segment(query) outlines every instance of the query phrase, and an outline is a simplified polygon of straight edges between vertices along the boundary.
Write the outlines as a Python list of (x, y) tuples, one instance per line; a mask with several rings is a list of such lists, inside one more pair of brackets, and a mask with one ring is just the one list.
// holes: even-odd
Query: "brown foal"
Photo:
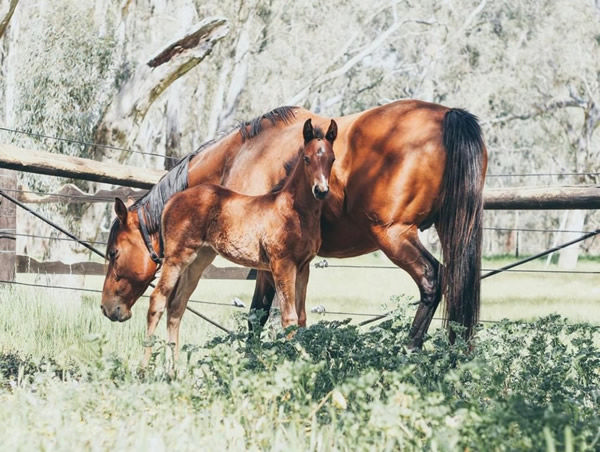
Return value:
[[(225, 258), (241, 265), (271, 272), (280, 302), (283, 328), (295, 325), (306, 326), (305, 299), (311, 259), (316, 255), (321, 245), (320, 223), (323, 201), (329, 192), (329, 178), (334, 160), (333, 143), (337, 134), (337, 123), (332, 120), (325, 135), (319, 128), (313, 128), (311, 119), (306, 119), (303, 129), (304, 145), (297, 155), (289, 176), (282, 183), (282, 187), (262, 196), (245, 195), (214, 184), (201, 184), (175, 194), (166, 205), (162, 217), (162, 232), (164, 251), (162, 270), (158, 283), (151, 295), (148, 313), (148, 337), (152, 336), (165, 307), (169, 318), (174, 314), (167, 303), (181, 275), (189, 265), (195, 261), (200, 251), (208, 247)], [(174, 343), (175, 356), (177, 356), (179, 322), (173, 324), (168, 320), (169, 342)], [(151, 348), (147, 346), (144, 362), (150, 358)]]

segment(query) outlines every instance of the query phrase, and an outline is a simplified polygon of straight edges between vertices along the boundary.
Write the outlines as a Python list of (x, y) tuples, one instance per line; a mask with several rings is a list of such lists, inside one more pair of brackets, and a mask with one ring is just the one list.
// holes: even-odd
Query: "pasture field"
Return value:
[[(182, 326), (184, 350), (175, 376), (165, 368), (164, 320), (160, 327), (152, 366), (144, 372), (137, 367), (141, 357), (147, 301), (141, 300), (134, 309), (132, 321), (115, 325), (100, 315), (99, 297), (72, 292), (0, 287), (0, 442), (3, 450), (451, 450), (600, 450), (600, 301), (598, 275), (508, 273), (484, 281), (482, 319), (513, 319), (484, 325), (471, 352), (465, 344), (448, 345), (443, 329), (433, 327), (423, 351), (411, 354), (404, 346), (414, 309), (415, 289), (405, 273), (397, 270), (334, 268), (312, 270), (308, 307), (321, 303), (330, 311), (376, 313), (395, 308), (394, 316), (378, 324), (361, 327), (342, 319), (349, 316), (309, 314), (310, 327), (286, 341), (276, 323), (269, 324), (259, 341), (246, 338), (246, 309), (204, 305), (193, 306), (237, 331), (231, 338), (188, 313)], [(247, 301), (252, 291), (252, 282), (202, 280), (194, 298), (226, 302), (234, 295)], [(373, 255), (353, 261), (361, 265), (387, 265), (381, 256)], [(578, 270), (597, 271), (599, 262), (585, 260)], [(499, 267), (508, 261), (484, 262), (484, 268)], [(99, 287), (100, 278), (85, 281), (85, 287)], [(350, 265), (350, 260), (328, 262)]]

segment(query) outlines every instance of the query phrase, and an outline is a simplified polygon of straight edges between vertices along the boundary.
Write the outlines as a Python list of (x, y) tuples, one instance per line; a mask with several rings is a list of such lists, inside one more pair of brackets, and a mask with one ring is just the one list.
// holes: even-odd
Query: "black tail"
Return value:
[[(479, 318), (480, 304), (480, 279), (483, 205), (483, 188), (485, 176), (486, 152), (480, 127), (475, 116), (461, 109), (450, 109), (445, 115), (443, 123), (443, 142), (447, 152), (447, 157), (442, 189), (443, 199), (436, 225), (442, 246), (444, 265), (442, 276), (442, 286), (446, 302), (444, 315), (446, 326), (451, 321), (458, 322), (466, 328), (465, 339), (471, 338), (473, 329)], [(450, 340), (454, 340), (455, 334), (450, 328)]]

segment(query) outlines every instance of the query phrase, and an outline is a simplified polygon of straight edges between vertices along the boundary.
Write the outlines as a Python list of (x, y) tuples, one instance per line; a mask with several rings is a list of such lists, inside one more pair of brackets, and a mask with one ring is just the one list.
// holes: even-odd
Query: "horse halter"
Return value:
[(142, 208), (141, 207), (137, 209), (137, 212), (140, 228), (141, 233), (151, 258), (157, 265), (160, 268), (162, 264), (163, 252), (162, 236), (160, 236), (159, 241), (159, 254), (155, 251), (152, 243), (150, 237), (146, 224), (143, 213), (141, 212)]

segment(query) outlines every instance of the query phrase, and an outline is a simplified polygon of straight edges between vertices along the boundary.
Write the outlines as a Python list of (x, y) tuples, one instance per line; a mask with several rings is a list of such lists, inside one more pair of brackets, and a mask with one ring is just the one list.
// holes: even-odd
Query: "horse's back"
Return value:
[(366, 111), (355, 120), (347, 132), (345, 146), (347, 150), (342, 163), (347, 174), (345, 189), (345, 205), (348, 213), (354, 216), (364, 213), (367, 221), (384, 224), (395, 222), (418, 224), (423, 223), (436, 208), (445, 167), (446, 153), (443, 144), (443, 119), (448, 108), (439, 105), (410, 100), (397, 102)]

